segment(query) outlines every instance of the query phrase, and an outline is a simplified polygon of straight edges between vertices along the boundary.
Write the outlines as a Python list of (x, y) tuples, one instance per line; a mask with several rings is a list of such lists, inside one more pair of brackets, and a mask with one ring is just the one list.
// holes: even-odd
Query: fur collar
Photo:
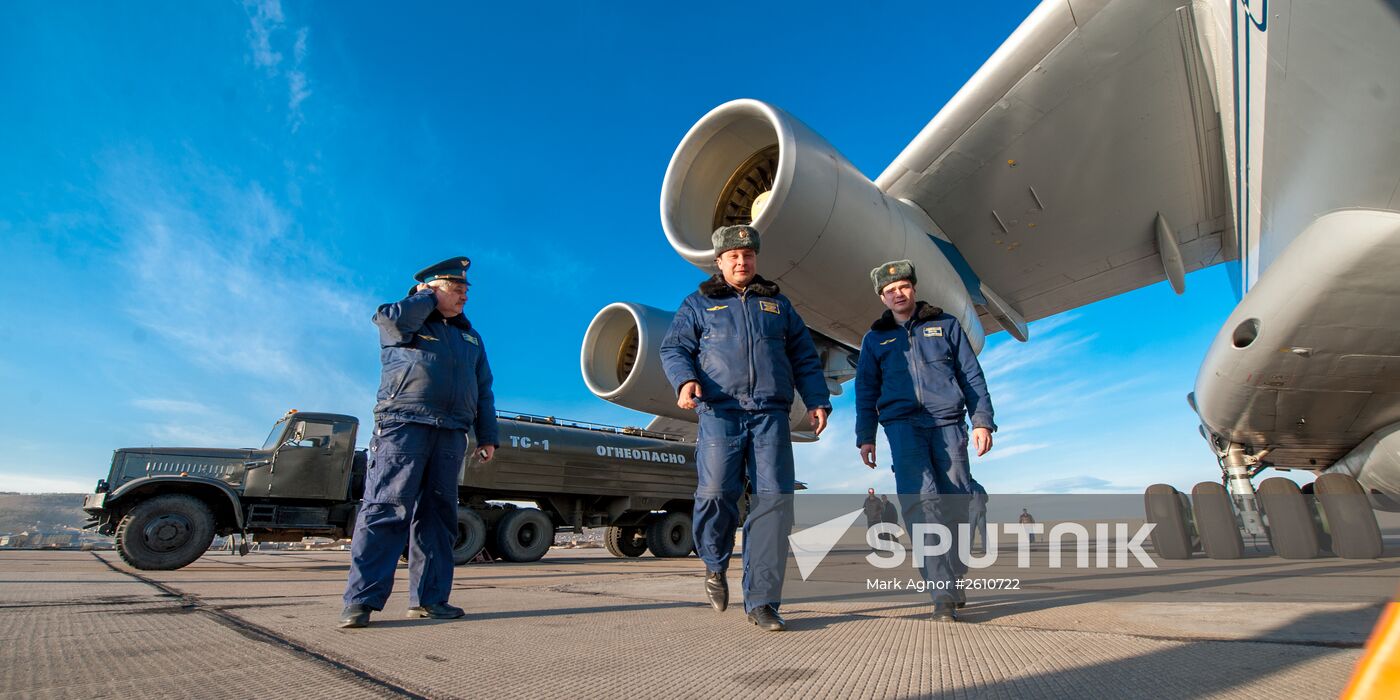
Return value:
[(434, 322), (443, 322), (466, 331), (472, 331), (472, 326), (470, 322), (463, 313), (451, 318), (445, 318), (438, 310), (434, 309), (425, 320), (425, 323)]
[[(713, 298), (720, 298), (728, 296), (737, 296), (735, 290), (723, 280), (722, 275), (716, 274), (699, 285), (699, 290), (703, 295)], [(779, 295), (779, 286), (756, 274), (747, 289), (758, 296), (773, 297)]]
[[(917, 301), (913, 319), (916, 325), (921, 324), (943, 313), (940, 307), (930, 305), (922, 301)], [(894, 318), (891, 311), (887, 310), (884, 314), (872, 324), (871, 331), (887, 331), (899, 329), (900, 325)]]

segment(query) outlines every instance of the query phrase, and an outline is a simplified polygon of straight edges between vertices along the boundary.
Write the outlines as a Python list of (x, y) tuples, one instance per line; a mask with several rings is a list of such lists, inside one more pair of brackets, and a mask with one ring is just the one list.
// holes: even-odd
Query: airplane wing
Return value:
[(1007, 301), (1027, 322), (1169, 278), (1180, 292), (1184, 273), (1236, 257), (1221, 126), (1214, 96), (1215, 68), (1204, 61), (1202, 32), (1212, 30), (1209, 21), (1198, 27), (1191, 4), (1177, 0), (1045, 0), (879, 177), (876, 185), (891, 196), (913, 202), (929, 214), (978, 278), (969, 286), (988, 334), (1014, 324), (1015, 314), (997, 313)]
[(646, 427), (647, 431), (667, 434), (677, 436), (689, 442), (695, 442), (698, 436), (698, 423), (665, 416), (656, 416)]

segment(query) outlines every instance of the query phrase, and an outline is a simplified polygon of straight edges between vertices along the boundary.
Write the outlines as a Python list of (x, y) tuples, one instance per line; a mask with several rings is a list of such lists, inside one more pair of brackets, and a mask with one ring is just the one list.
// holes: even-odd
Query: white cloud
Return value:
[(1051, 447), (1050, 443), (1036, 443), (1005, 446), (1001, 446), (994, 441), (994, 446), (992, 451), (978, 459), (980, 463), (984, 463), (1017, 456)]
[(209, 407), (197, 402), (176, 399), (147, 398), (143, 399), (136, 399), (131, 402), (133, 406), (150, 412), (170, 414), (197, 415), (206, 415), (210, 413)]
[[(257, 182), (239, 183), (196, 162), (177, 168), (161, 168), (138, 156), (112, 159), (102, 191), (113, 211), (119, 245), (118, 265), (126, 274), (125, 312), (179, 357), (222, 376), (237, 376), (257, 382), (253, 386), (312, 405), (341, 407), (366, 404), (373, 396), (372, 388), (335, 365), (346, 343), (372, 348), (374, 331), (368, 320), (373, 301), (346, 287), (347, 272), (319, 252), (319, 246), (304, 236), (295, 221)], [(150, 397), (134, 402), (140, 408), (162, 413), (194, 408), (181, 400)]]
[(1079, 475), (1045, 481), (1028, 490), (1027, 493), (1130, 493), (1144, 491), (1145, 485), (1134, 484), (1130, 485), (1117, 484), (1101, 478), (1085, 475)]
[(284, 18), (280, 0), (245, 0), (244, 7), (250, 18), (249, 38), (251, 55), (255, 65), (268, 70), (271, 74), (275, 74), (278, 65), (282, 59), (282, 55), (272, 48), (272, 34), (283, 26)]
[(301, 106), (311, 94), (308, 77), (304, 67), (308, 46), (308, 27), (299, 27), (292, 33), (291, 46), (291, 66), (283, 71), (284, 54), (278, 47), (285, 48), (288, 40), (285, 35), (290, 31), (286, 23), (280, 0), (245, 0), (243, 4), (249, 18), (249, 54), (253, 65), (263, 70), (268, 78), (285, 78), (287, 94), (288, 124), (295, 133), (305, 121)]
[(0, 491), (26, 493), (79, 493), (90, 492), (94, 489), (96, 482), (99, 477), (95, 476), (90, 480), (83, 480), (47, 477), (21, 473), (7, 472), (0, 472)]

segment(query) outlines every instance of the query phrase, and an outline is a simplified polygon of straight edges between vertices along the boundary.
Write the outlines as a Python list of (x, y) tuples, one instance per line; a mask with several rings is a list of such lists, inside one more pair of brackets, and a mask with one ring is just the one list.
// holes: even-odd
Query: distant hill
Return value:
[(66, 526), (80, 527), (88, 520), (81, 508), (85, 494), (77, 493), (24, 494), (5, 492), (0, 492), (0, 532), (21, 532), (38, 526), (45, 530)]

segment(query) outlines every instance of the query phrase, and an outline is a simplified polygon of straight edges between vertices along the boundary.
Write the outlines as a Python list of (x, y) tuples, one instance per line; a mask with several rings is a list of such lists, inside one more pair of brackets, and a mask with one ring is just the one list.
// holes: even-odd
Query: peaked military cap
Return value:
[(470, 259), (464, 256), (459, 256), (448, 259), (425, 268), (414, 275), (414, 279), (420, 283), (425, 283), (435, 280), (441, 279), (461, 282), (467, 285), (466, 273), (471, 264)]
[(917, 279), (912, 262), (907, 259), (887, 262), (873, 269), (870, 274), (877, 295), (881, 294), (886, 286), (898, 281), (908, 280), (912, 284), (917, 285)]
[(717, 228), (712, 235), (712, 244), (714, 248), (716, 257), (730, 250), (746, 248), (752, 249), (755, 253), (759, 252), (760, 243), (758, 230), (749, 225), (734, 225)]

